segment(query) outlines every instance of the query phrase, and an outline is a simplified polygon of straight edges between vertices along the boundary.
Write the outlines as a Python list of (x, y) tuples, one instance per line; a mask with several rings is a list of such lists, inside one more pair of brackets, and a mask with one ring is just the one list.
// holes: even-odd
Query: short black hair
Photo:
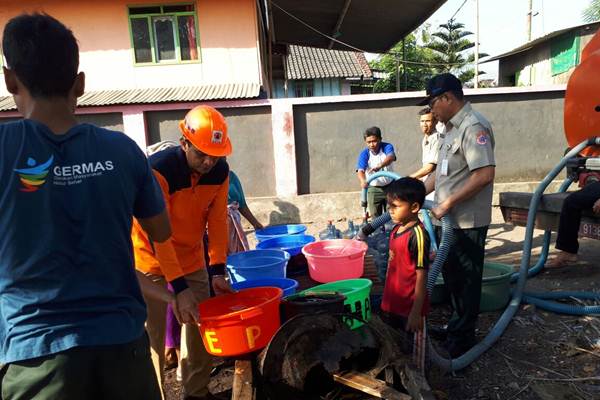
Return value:
[(403, 177), (392, 182), (385, 187), (384, 190), (388, 199), (392, 201), (397, 200), (405, 201), (411, 203), (418, 203), (421, 208), (425, 200), (426, 192), (424, 183), (418, 179), (410, 177)]
[(418, 112), (418, 115), (422, 116), (423, 115), (431, 114), (432, 112), (431, 108), (430, 107), (426, 107), (422, 109)]
[(447, 92), (454, 94), (452, 95), (458, 100), (463, 100), (464, 96), (464, 94), (462, 90), (451, 90)]
[(376, 126), (374, 126), (365, 130), (364, 135), (363, 133), (364, 139), (365, 139), (370, 136), (375, 136), (379, 138), (380, 139), (382, 139), (382, 136), (380, 128)]
[(23, 14), (13, 18), (8, 22), (4, 29), (2, 45), (7, 67), (14, 72), (33, 97), (43, 98), (62, 97), (67, 97), (73, 85), (78, 72), (79, 64), (79, 51), (77, 42), (71, 30), (54, 18), (46, 14), (36, 13), (32, 14)]

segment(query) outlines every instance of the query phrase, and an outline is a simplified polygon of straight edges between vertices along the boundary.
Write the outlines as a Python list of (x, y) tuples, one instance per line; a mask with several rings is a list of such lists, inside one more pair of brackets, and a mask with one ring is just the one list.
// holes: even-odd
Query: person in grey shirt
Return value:
[[(492, 129), (490, 123), (464, 100), (461, 82), (453, 74), (445, 73), (433, 77), (427, 84), (427, 97), (420, 105), (428, 104), (432, 111), (434, 117), (445, 124), (445, 131), (441, 143), (435, 174), (431, 174), (425, 183), (428, 193), (435, 189), (435, 206), (432, 210), (433, 216), (439, 220), (446, 215), (451, 215), (456, 241), (449, 254), (442, 271), (445, 282), (450, 292), (454, 312), (448, 324), (445, 346), (451, 357), (458, 357), (470, 349), (475, 343), (475, 329), (479, 312), (485, 241), (491, 218), (491, 208), (495, 167), (494, 149), (495, 143)], [(441, 233), (440, 222), (436, 220), (438, 237)]]
[(408, 176), (419, 179), (424, 179), (435, 170), (439, 152), (439, 133), (436, 128), (437, 121), (433, 115), (430, 108), (426, 107), (419, 111), (420, 121), (420, 127), (423, 134), (422, 145), (422, 167)]

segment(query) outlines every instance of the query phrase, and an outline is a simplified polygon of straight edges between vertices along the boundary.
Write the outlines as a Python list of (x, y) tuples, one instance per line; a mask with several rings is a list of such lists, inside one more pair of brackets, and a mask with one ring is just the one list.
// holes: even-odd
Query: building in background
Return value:
[(282, 59), (280, 78), (273, 81), (273, 98), (309, 97), (318, 96), (347, 95), (355, 93), (360, 86), (372, 84), (373, 75), (365, 57), (364, 53), (351, 51), (331, 50), (305, 46), (290, 45), (286, 47), (286, 54), (281, 55)]
[[(286, 75), (278, 76), (277, 55), (289, 45), (306, 46), (345, 51), (349, 48), (340, 41), (367, 52), (385, 52), (434, 13), (447, 0), (420, 0), (416, 2), (349, 0), (104, 0), (100, 1), (48, 0), (23, 1), (3, 0), (0, 9), (0, 31), (10, 18), (25, 12), (43, 12), (53, 16), (72, 29), (80, 44), (80, 69), (86, 73), (86, 92), (79, 100), (76, 114), (79, 120), (123, 132), (136, 141), (142, 148), (162, 140), (177, 140), (180, 136), (178, 123), (189, 109), (201, 103), (214, 106), (226, 116), (235, 152), (229, 161), (245, 185), (249, 196), (289, 195), (298, 194), (293, 99), (275, 99), (274, 81)], [(347, 79), (365, 80), (368, 74), (362, 70), (347, 77), (313, 79), (312, 93), (348, 93)], [(0, 84), (0, 122), (21, 118), (9, 93)], [(300, 81), (298, 94), (309, 95), (311, 86)], [(337, 101), (348, 100), (343, 96), (329, 96)], [(294, 99), (308, 102), (314, 99)], [(332, 81), (339, 78), (339, 85)]]
[(562, 84), (566, 84), (574, 68), (579, 64), (581, 51), (600, 27), (599, 21), (556, 31), (534, 40), (508, 52), (495, 56), (483, 61), (483, 63), (499, 60), (498, 86), (528, 86)]

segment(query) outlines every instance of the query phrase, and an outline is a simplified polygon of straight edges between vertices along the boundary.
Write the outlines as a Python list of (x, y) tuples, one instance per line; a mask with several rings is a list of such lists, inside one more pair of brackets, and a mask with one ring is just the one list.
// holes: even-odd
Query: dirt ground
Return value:
[[(530, 305), (522, 304), (516, 316), (494, 346), (468, 367), (453, 374), (444, 374), (433, 366), (430, 372), (429, 382), (438, 399), (461, 400), (481, 399), (500, 400), (557, 400), (600, 399), (600, 316), (584, 316), (560, 315), (542, 310)], [(600, 241), (581, 239), (580, 262), (570, 267), (544, 271), (527, 282), (527, 291), (577, 290), (598, 292), (600, 288)], [(520, 263), (525, 229), (504, 223), (500, 211), (496, 208), (488, 235), (485, 260), (512, 264), (518, 267)], [(229, 398), (233, 371), (231, 367), (224, 367), (211, 381), (210, 388), (213, 393), (220, 393), (225, 398)], [(479, 321), (479, 339), (483, 339), (497, 320), (501, 312), (481, 313)], [(175, 372), (171, 370), (166, 373), (167, 400), (179, 400), (180, 385), (175, 379)], [(429, 323), (441, 324), (448, 320), (449, 310), (447, 306), (434, 307)], [(534, 247), (532, 262), (536, 261), (540, 250), (543, 232), (536, 230), (534, 234)], [(307, 222), (309, 233), (315, 235), (327, 225), (324, 220)], [(344, 221), (337, 221), (338, 229), (344, 230), (348, 224)]]

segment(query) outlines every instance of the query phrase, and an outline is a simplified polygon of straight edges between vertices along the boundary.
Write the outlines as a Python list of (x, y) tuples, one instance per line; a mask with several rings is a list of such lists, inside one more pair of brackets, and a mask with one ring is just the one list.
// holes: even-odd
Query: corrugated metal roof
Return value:
[(319, 48), (293, 45), (289, 45), (286, 60), (286, 78), (294, 80), (303, 79), (336, 78), (371, 78), (372, 74), (365, 57), (363, 53), (350, 51), (330, 50)]
[[(218, 84), (189, 87), (163, 88), (134, 89), (96, 91), (87, 92), (78, 99), (78, 106), (82, 107), (115, 105), (138, 104), (166, 103), (179, 102), (190, 102), (206, 100), (215, 100), (246, 99), (259, 97), (260, 91), (260, 84), (256, 83), (230, 83), (226, 84)], [(16, 109), (12, 96), (7, 97), (0, 97), (0, 111), (8, 111)]]
[[(367, 52), (384, 53), (426, 21), (447, 0), (301, 0), (274, 0), (267, 2), (260, 2), (263, 14), (269, 16), (273, 26), (275, 38), (278, 44), (291, 44), (327, 48), (331, 45), (336, 49), (349, 50), (343, 43), (333, 41), (322, 33), (334, 36), (342, 42)], [(268, 3), (268, 9), (264, 9), (264, 3)], [(338, 32), (332, 32), (335, 26)]]
[(595, 21), (597, 22), (583, 24), (554, 31), (546, 35), (536, 39), (507, 52), (501, 54), (484, 60), (479, 63), (485, 63), (498, 60), (531, 49), (535, 46), (545, 42), (564, 33), (580, 28), (597, 29), (600, 25), (600, 21)]

